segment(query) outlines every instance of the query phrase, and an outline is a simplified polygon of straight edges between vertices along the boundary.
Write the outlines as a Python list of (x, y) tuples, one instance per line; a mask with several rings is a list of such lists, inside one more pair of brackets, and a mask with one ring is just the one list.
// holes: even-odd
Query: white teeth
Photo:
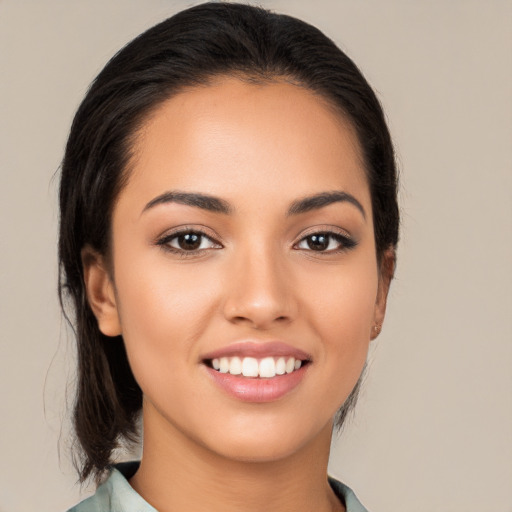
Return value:
[(237, 357), (221, 357), (212, 359), (211, 364), (213, 368), (221, 373), (229, 373), (233, 375), (242, 375), (246, 377), (272, 378), (278, 375), (288, 374), (301, 368), (303, 362), (300, 359), (280, 357), (276, 359), (272, 357), (266, 357), (260, 360), (252, 357), (247, 357), (243, 358)]
[(279, 357), (276, 363), (275, 370), (277, 375), (281, 375), (285, 374), (286, 370), (286, 362), (284, 358), (283, 357)]
[(259, 376), (265, 378), (270, 378), (276, 376), (275, 362), (272, 357), (268, 357), (261, 360), (259, 366)]
[(228, 373), (230, 364), (229, 361), (230, 360), (226, 357), (222, 357), (221, 359), (220, 357), (220, 366), (219, 371), (222, 373)]
[(238, 357), (233, 357), (231, 360), (229, 368), (229, 373), (233, 375), (240, 375), (242, 372), (242, 362), (240, 358)]
[(242, 372), (243, 376), (248, 377), (257, 377), (259, 374), (259, 367), (257, 359), (250, 357), (245, 357), (242, 362)]

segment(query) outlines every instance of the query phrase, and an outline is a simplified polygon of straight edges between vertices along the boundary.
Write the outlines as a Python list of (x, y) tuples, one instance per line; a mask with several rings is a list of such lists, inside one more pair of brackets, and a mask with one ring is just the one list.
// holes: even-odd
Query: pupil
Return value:
[(181, 248), (187, 250), (192, 250), (197, 249), (200, 245), (200, 235), (193, 233), (187, 233), (179, 236), (178, 241)]
[(308, 245), (310, 249), (318, 251), (327, 249), (329, 241), (328, 236), (324, 234), (319, 234), (321, 235), (311, 235), (308, 239)]

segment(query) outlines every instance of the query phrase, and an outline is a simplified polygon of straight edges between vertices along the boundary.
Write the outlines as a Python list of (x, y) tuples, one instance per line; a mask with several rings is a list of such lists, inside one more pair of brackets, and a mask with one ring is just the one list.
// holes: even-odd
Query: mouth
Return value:
[(260, 342), (244, 340), (203, 355), (200, 361), (215, 385), (228, 395), (240, 401), (257, 403), (272, 402), (283, 398), (299, 387), (309, 372), (308, 370), (313, 360), (311, 355), (292, 345), (280, 341)]
[(278, 357), (264, 357), (260, 358), (252, 357), (235, 357), (220, 357), (209, 359), (203, 361), (205, 365), (219, 373), (248, 378), (257, 379), (270, 379), (279, 376), (289, 375), (299, 370), (311, 362), (307, 359), (302, 359), (282, 356)]

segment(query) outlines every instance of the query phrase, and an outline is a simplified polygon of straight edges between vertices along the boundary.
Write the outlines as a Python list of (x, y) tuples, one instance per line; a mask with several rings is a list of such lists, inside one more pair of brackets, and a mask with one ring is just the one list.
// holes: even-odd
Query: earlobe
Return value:
[(374, 320), (371, 330), (370, 338), (373, 340), (380, 334), (384, 320), (386, 311), (387, 298), (391, 282), (394, 275), (396, 256), (394, 248), (390, 247), (383, 253), (380, 266), (379, 279), (379, 283), (375, 305)]
[(101, 332), (107, 336), (117, 336), (121, 334), (121, 329), (115, 293), (114, 285), (107, 267), (104, 257), (88, 246), (82, 249), (81, 255), (84, 277), (84, 281), (88, 302), (98, 322), (98, 326)]

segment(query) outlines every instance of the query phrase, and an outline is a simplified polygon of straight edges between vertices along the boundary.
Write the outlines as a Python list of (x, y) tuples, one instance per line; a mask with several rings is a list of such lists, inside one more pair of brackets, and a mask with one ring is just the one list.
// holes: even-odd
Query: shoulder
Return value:
[(112, 509), (111, 504), (111, 493), (108, 485), (106, 485), (110, 479), (110, 476), (109, 479), (97, 489), (94, 495), (84, 500), (67, 511), (68, 512), (111, 512)]
[(138, 463), (125, 463), (117, 465), (111, 471), (106, 481), (98, 487), (94, 495), (84, 500), (72, 508), (67, 512), (156, 512), (156, 510), (143, 499), (130, 485), (128, 480), (136, 471), (138, 467)]
[(349, 487), (335, 479), (329, 476), (329, 483), (331, 487), (339, 499), (344, 504), (346, 508), (346, 512), (369, 512), (361, 503), (353, 491)]
[(94, 495), (82, 501), (78, 504), (68, 510), (67, 512), (110, 512), (111, 509), (109, 497), (103, 492), (101, 486), (99, 486)]

